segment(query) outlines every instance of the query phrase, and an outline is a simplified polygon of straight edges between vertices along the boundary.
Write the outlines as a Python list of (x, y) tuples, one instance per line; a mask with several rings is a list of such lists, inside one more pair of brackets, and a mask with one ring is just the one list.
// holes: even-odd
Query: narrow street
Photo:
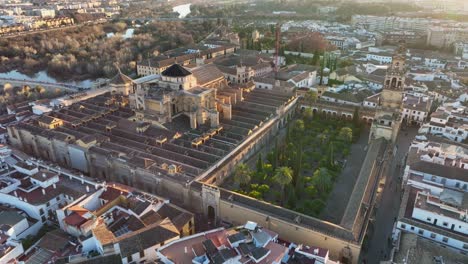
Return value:
[(391, 244), (390, 239), (393, 227), (398, 214), (401, 200), (401, 176), (403, 175), (404, 167), (403, 163), (409, 147), (411, 143), (417, 134), (417, 128), (413, 127), (405, 128), (405, 131), (401, 131), (397, 140), (397, 152), (390, 165), (389, 174), (386, 179), (386, 183), (382, 195), (381, 200), (373, 220), (369, 227), (368, 249), (364, 248), (361, 255), (362, 263), (377, 263), (381, 260), (388, 259), (391, 248)]

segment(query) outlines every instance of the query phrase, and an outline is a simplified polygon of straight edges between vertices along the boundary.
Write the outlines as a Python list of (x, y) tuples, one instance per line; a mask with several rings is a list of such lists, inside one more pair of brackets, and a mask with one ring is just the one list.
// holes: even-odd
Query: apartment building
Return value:
[(467, 108), (458, 103), (447, 103), (439, 107), (435, 112), (431, 114), (430, 120), (422, 125), (419, 131), (421, 133), (425, 133), (434, 135), (446, 138), (455, 141), (459, 142), (463, 142), (468, 136), (468, 119), (466, 115)]
[(427, 119), (432, 103), (432, 99), (427, 96), (417, 96), (410, 94), (406, 93), (403, 99), (403, 105), (402, 116), (404, 120), (408, 124), (413, 124), (420, 125), (424, 123)]
[(243, 225), (230, 228), (220, 228), (211, 230), (177, 240), (171, 242), (157, 250), (157, 254), (160, 258), (161, 262), (166, 264), (183, 263), (250, 263), (269, 264), (292, 263), (314, 263), (333, 264), (338, 262), (330, 260), (328, 250), (323, 248), (306, 246), (308, 245), (298, 245), (288, 241), (279, 241), (278, 234), (252, 221), (248, 221)]
[(451, 249), (464, 255), (468, 254), (468, 218), (467, 214), (468, 184), (466, 177), (468, 171), (467, 152), (466, 146), (436, 138), (417, 137), (410, 147), (403, 179), (404, 192), (397, 225), (400, 230), (418, 235), (439, 244), (443, 247)]

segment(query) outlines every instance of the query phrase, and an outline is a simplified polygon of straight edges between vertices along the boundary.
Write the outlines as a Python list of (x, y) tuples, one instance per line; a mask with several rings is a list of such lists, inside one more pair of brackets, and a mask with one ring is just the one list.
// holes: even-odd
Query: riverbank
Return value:
[[(22, 80), (26, 80), (42, 82), (49, 83), (58, 83), (81, 87), (86, 88), (91, 88), (96, 79), (92, 79), (91, 76), (78, 76), (82, 78), (65, 78), (64, 76), (54, 76), (49, 74), (45, 70), (41, 71), (31, 72), (24, 72), (15, 69), (10, 71), (0, 72), (0, 78), (7, 79)], [(57, 77), (62, 77), (58, 79)]]

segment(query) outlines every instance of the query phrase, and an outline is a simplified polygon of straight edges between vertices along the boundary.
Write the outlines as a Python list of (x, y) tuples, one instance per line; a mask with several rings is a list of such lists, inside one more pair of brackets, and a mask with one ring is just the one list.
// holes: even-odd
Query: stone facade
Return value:
[(405, 50), (402, 44), (397, 52), (397, 54), (393, 56), (392, 63), (385, 76), (384, 87), (380, 96), (380, 99), (376, 109), (376, 114), (371, 129), (369, 141), (380, 138), (384, 138), (392, 142), (395, 142), (401, 125), (402, 120), (401, 115), (406, 66)]

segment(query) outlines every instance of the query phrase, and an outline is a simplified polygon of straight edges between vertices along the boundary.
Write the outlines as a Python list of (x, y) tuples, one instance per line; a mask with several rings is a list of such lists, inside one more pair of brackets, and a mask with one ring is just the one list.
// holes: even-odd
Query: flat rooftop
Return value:
[(403, 232), (401, 234), (400, 250), (395, 254), (394, 263), (404, 263), (404, 260), (407, 260), (407, 263), (416, 264), (421, 264), (434, 263), (434, 257), (442, 256), (443, 259), (446, 264), (451, 264), (468, 263), (468, 256), (465, 256), (451, 249), (442, 247), (440, 245), (433, 243), (426, 239), (420, 238), (419, 235)]

